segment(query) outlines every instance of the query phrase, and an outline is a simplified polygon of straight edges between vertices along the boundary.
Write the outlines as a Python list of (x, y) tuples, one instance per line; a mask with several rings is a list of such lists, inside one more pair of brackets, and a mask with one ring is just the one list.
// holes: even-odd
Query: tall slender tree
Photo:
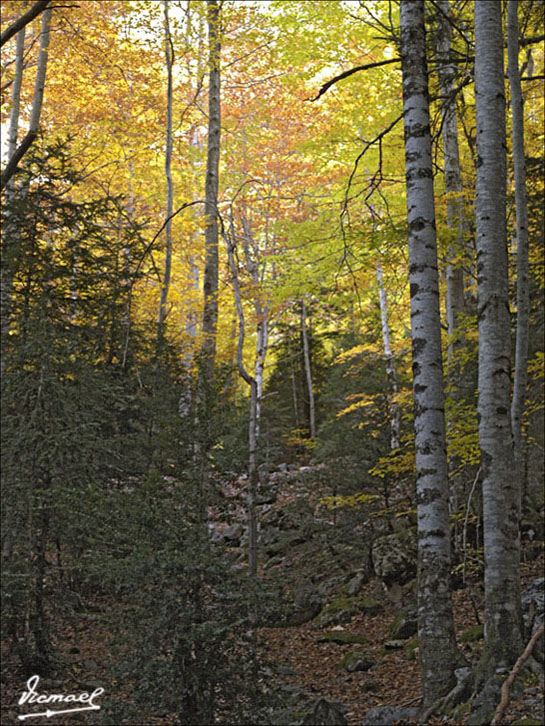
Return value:
[(448, 489), (438, 276), (427, 69), (425, 49), (424, 0), (403, 0), (401, 4), (401, 41), (405, 143), (406, 187), (409, 241), (409, 276), (410, 280), (414, 415), (416, 461), (416, 489), (418, 529), (418, 626), (424, 705), (429, 705), (451, 688), (458, 662), (449, 585), (450, 571), (450, 546), (448, 508)]
[(44, 95), (50, 36), (50, 29), (52, 9), (44, 4), (41, 27), (41, 37), (31, 115), (27, 133), (19, 145), (11, 155), (5, 168), (1, 174), (0, 186), (3, 189), (15, 173), (19, 163), (37, 137)]
[(512, 119), (512, 141), (515, 184), (516, 222), (517, 238), (517, 317), (514, 382), (511, 409), (515, 461), (518, 479), (522, 482), (522, 421), (526, 392), (529, 321), (528, 247), (528, 218), (524, 142), (523, 100), (518, 62), (519, 50), (518, 27), (518, 2), (510, 0), (508, 6), (507, 32), (508, 36), (508, 71), (511, 93)]
[(500, 0), (476, 2), (474, 8), (476, 54), (475, 69), (477, 165), (476, 188), (476, 240), (477, 252), (479, 360), (478, 385), (479, 439), (481, 452), (485, 571), (485, 648), (483, 662), (485, 675), (491, 675), (498, 665), (510, 665), (517, 659), (521, 645), (519, 503), (519, 483), (515, 475), (510, 409), (511, 403), (511, 355), (506, 228), (506, 146), (502, 19)]
[(157, 329), (157, 352), (159, 353), (163, 344), (165, 322), (167, 311), (167, 304), (170, 284), (172, 261), (172, 224), (173, 202), (173, 185), (171, 165), (172, 159), (172, 117), (173, 95), (173, 71), (174, 55), (172, 39), (170, 30), (169, 9), (169, 0), (163, 0), (165, 57), (167, 73), (167, 103), (166, 126), (165, 159), (166, 196), (165, 227), (165, 258), (163, 278), (161, 287)]
[(220, 9), (217, 0), (207, 0), (209, 48), (209, 105), (207, 158), (205, 188), (205, 264), (203, 284), (204, 294), (204, 306), (202, 324), (202, 372), (207, 386), (212, 381), (214, 373), (218, 311), (218, 206), (220, 138), (221, 124), (220, 85), (220, 54), (221, 50), (220, 31)]

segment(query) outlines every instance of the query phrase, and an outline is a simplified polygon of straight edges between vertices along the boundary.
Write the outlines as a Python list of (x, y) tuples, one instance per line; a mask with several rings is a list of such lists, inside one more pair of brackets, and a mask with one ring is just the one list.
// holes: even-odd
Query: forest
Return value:
[(543, 724), (545, 651), (544, 354), (544, 5), (542, 0), (1, 0), (1, 465), (2, 723), (118, 725), (255, 726), (536, 725)]

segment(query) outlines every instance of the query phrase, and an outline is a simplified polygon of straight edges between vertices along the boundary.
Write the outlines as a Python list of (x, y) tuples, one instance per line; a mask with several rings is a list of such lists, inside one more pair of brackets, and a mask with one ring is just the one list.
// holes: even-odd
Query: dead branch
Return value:
[(514, 682), (522, 666), (532, 653), (534, 647), (539, 639), (544, 633), (544, 624), (542, 624), (532, 636), (525, 649), (514, 665), (512, 670), (508, 677), (502, 685), (500, 702), (496, 710), (490, 726), (495, 726), (501, 722), (509, 701), (510, 689)]

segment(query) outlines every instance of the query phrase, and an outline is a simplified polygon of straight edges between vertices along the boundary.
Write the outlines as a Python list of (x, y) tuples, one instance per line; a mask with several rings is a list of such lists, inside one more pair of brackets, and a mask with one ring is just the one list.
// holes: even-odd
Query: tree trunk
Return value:
[(511, 410), (515, 463), (517, 473), (516, 479), (522, 483), (522, 420), (526, 393), (529, 321), (528, 247), (528, 218), (526, 186), (524, 139), (523, 101), (518, 63), (519, 48), (518, 35), (518, 20), (517, 16), (518, 2), (510, 0), (508, 6), (508, 73), (511, 87), (513, 164), (514, 168), (517, 239), (517, 317), (514, 382)]
[(409, 273), (411, 296), (411, 320), (416, 471), (419, 576), (418, 581), (418, 624), (424, 703), (427, 707), (454, 686), (454, 671), (458, 663), (449, 585), (450, 571), (450, 549), (448, 507), (448, 486), (445, 429), (438, 276), (432, 163), (423, 0), (403, 0), (401, 4), (401, 31), (407, 203), (409, 238)]
[(39, 125), (44, 94), (50, 35), (50, 25), (52, 10), (48, 7), (43, 13), (42, 17), (41, 32), (41, 39), (31, 114), (28, 131), (25, 137), (17, 149), (11, 154), (5, 169), (2, 173), (0, 186), (3, 189), (15, 173), (18, 165), (22, 158), (38, 135)]
[(444, 163), (444, 179), (447, 196), (447, 214), (448, 226), (456, 234), (455, 241), (449, 247), (447, 254), (446, 279), (446, 312), (449, 340), (447, 348), (450, 363), (456, 349), (456, 329), (460, 321), (460, 317), (464, 311), (464, 280), (461, 260), (464, 250), (465, 217), (462, 195), (463, 189), (460, 169), (456, 109), (454, 75), (454, 67), (451, 63), (451, 26), (448, 18), (450, 14), (450, 0), (439, 0), (439, 7), (442, 12), (438, 12), (437, 45), (438, 72), (441, 94), (442, 131)]
[(165, 319), (167, 314), (167, 304), (170, 284), (172, 257), (172, 227), (173, 199), (173, 186), (171, 166), (172, 156), (172, 116), (173, 94), (173, 47), (170, 30), (169, 15), (169, 0), (163, 0), (164, 16), (165, 48), (165, 56), (167, 72), (167, 107), (165, 161), (165, 173), (167, 193), (166, 198), (165, 252), (164, 272), (160, 295), (160, 299), (158, 315), (156, 352), (158, 356), (163, 348)]
[(510, 370), (511, 360), (507, 246), (506, 241), (506, 199), (505, 108), (501, 4), (498, 0), (493, 2), (477, 2), (474, 7), (476, 53), (475, 74), (477, 148), (476, 205), (476, 243), (477, 247), (479, 362), (478, 385), (479, 440), (481, 451), (485, 571), (485, 648), (483, 659), (485, 675), (491, 675), (498, 666), (511, 666), (522, 648), (520, 596), (519, 485), (515, 475), (510, 410)]
[(216, 347), (218, 308), (218, 213), (217, 207), (219, 182), (220, 126), (220, 29), (219, 24), (220, 12), (217, 0), (207, 0), (209, 43), (209, 108), (207, 162), (205, 188), (205, 266), (203, 283), (204, 297), (204, 305), (202, 327), (203, 340), (201, 349), (203, 372), (205, 379), (205, 385), (209, 385), (213, 379)]
[(307, 386), (309, 405), (309, 431), (311, 439), (315, 439), (316, 434), (315, 411), (315, 406), (313, 385), (310, 354), (306, 323), (307, 317), (306, 303), (303, 298), (301, 305), (301, 332), (303, 347), (304, 366)]
[[(14, 224), (10, 221), (9, 214), (6, 208), (2, 228), (2, 252), (0, 260), (0, 312), (2, 349), (7, 342), (11, 326), (11, 306), (13, 289), (14, 255), (18, 245), (16, 239), (18, 233)], [(20, 113), (20, 98), (23, 75), (23, 67), (25, 44), (25, 31), (24, 26), (17, 36), (15, 70), (12, 91), (9, 134), (8, 139), (8, 158), (12, 158), (16, 150)], [(6, 185), (5, 198), (6, 205), (10, 204), (16, 196), (14, 181), (12, 178)], [(4, 356), (2, 356), (2, 367), (4, 364)]]
[(382, 267), (380, 258), (378, 258), (376, 264), (376, 274), (379, 291), (379, 298), (381, 317), (381, 325), (386, 366), (386, 370), (391, 392), (389, 397), (390, 421), (390, 438), (391, 450), (395, 450), (399, 447), (400, 431), (400, 409), (395, 397), (398, 392), (398, 387), (393, 355), (390, 340), (390, 333), (388, 319), (386, 291), (384, 287)]

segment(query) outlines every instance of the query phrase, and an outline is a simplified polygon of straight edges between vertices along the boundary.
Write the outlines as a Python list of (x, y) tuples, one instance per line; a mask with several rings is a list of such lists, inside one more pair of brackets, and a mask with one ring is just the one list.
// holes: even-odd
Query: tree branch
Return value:
[(1, 173), (0, 190), (3, 190), (16, 171), (19, 163), (37, 136), (37, 130), (33, 130), (28, 132), (21, 143), (16, 150), (12, 157), (7, 164), (5, 168)]
[(502, 685), (500, 702), (496, 710), (490, 726), (495, 726), (501, 722), (509, 701), (510, 689), (514, 682), (522, 666), (532, 653), (534, 647), (539, 639), (544, 633), (544, 624), (542, 624), (532, 636), (525, 649), (514, 665), (512, 670), (508, 677)]
[(0, 47), (2, 46), (15, 35), (24, 27), (33, 20), (46, 9), (50, 2), (50, 0), (37, 0), (31, 8), (3, 32), (0, 37)]
[(355, 67), (346, 71), (331, 79), (324, 84), (322, 86), (317, 96), (306, 100), (314, 101), (318, 100), (328, 89), (339, 81), (344, 79), (352, 75), (357, 72), (394, 63), (401, 63), (401, 58), (395, 58), (363, 65)]

